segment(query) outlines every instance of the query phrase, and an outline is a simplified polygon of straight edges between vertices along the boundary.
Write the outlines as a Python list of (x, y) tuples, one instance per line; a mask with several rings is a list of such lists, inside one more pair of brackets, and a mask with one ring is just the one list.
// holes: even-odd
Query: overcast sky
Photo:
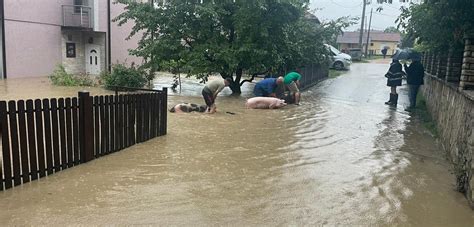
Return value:
[[(311, 9), (318, 9), (314, 14), (322, 21), (334, 19), (345, 16), (357, 17), (361, 17), (362, 13), (362, 6), (363, 0), (311, 0)], [(396, 26), (395, 22), (394, 22), (400, 13), (400, 6), (404, 5), (408, 6), (408, 4), (401, 3), (397, 0), (393, 0), (393, 4), (386, 4), (380, 5), (375, 3), (377, 0), (372, 0), (372, 4), (367, 6), (367, 12), (366, 10), (367, 20), (367, 25), (370, 14), (370, 9), (374, 7), (374, 12), (372, 20), (372, 28), (378, 30), (383, 30), (388, 27), (392, 26)], [(359, 23), (348, 28), (347, 31), (352, 31), (360, 29), (360, 19)], [(379, 13), (375, 10), (378, 6), (383, 6), (383, 11)]]

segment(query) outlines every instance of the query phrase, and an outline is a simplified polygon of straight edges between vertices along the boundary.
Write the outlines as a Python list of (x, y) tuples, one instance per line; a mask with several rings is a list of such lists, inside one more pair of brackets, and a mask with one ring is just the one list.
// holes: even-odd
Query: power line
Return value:
[(383, 5), (393, 9), (400, 10), (399, 8), (392, 6), (388, 4)]
[(373, 13), (375, 14), (383, 16), (392, 17), (398, 17), (398, 15), (392, 15), (380, 13), (376, 12), (377, 13)]
[(354, 8), (358, 8), (363, 5), (362, 4), (362, 3), (358, 5), (354, 6), (345, 6), (338, 3), (333, 0), (330, 0), (330, 2), (332, 2), (334, 4), (343, 8), (354, 9)]

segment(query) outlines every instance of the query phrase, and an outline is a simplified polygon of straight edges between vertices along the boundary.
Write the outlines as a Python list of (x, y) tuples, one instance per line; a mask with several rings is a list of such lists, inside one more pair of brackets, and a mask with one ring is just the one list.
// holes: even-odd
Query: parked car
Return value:
[(329, 66), (331, 68), (333, 68), (337, 70), (349, 69), (351, 64), (352, 64), (352, 58), (350, 55), (340, 52), (339, 50), (332, 46), (327, 44), (325, 44), (331, 55), (330, 57)]
[(348, 53), (352, 58), (352, 59), (356, 60), (361, 61), (363, 56), (362, 49), (360, 48), (351, 48), (350, 50), (349, 48), (349, 53)]

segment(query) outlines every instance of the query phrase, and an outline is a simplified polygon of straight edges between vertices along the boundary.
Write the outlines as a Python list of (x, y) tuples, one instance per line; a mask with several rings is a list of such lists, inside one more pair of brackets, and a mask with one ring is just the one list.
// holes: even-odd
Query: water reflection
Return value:
[(52, 86), (48, 78), (44, 77), (40, 77), (38, 78), (13, 78), (4, 80), (0, 80), (0, 100), (37, 99), (67, 97), (77, 97), (79, 91), (89, 91), (91, 95), (108, 94), (113, 94), (113, 92), (105, 90), (101, 88), (95, 87), (72, 87)]

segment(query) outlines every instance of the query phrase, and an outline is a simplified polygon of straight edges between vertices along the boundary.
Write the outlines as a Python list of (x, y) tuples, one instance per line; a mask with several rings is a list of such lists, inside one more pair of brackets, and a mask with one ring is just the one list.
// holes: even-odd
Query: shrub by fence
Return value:
[(97, 96), (92, 97), (86, 92), (80, 92), (79, 97), (37, 100), (0, 101), (0, 130), (2, 139), (0, 161), (0, 190), (7, 189), (54, 173), (94, 159), (101, 156), (112, 153), (159, 136), (165, 135), (167, 131), (167, 91), (165, 87), (162, 91), (121, 95)]

